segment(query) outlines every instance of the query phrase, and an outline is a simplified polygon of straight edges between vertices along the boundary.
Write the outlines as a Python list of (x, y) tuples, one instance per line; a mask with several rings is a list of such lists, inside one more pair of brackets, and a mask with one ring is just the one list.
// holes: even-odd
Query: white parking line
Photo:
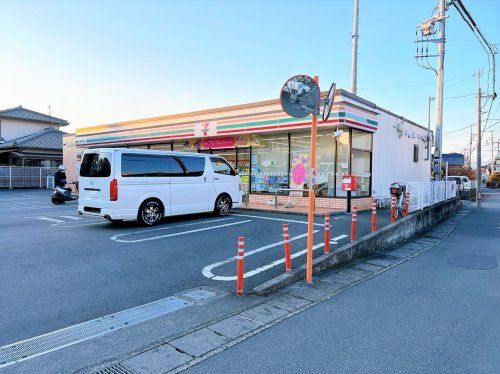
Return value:
[(115, 235), (109, 238), (112, 240), (119, 242), (130, 243), (134, 243), (154, 240), (171, 237), (183, 235), (205, 231), (219, 228), (247, 223), (253, 220), (245, 220), (243, 221), (233, 222), (231, 223), (220, 225), (206, 227), (180, 232), (169, 234), (151, 237), (141, 239), (131, 240), (118, 239), (118, 237), (126, 235), (130, 235), (133, 233), (128, 233)]
[[(266, 217), (254, 215), (240, 214), (234, 214), (233, 212), (232, 216), (248, 217), (252, 218), (256, 218), (270, 220), (278, 221), (283, 222), (291, 222), (295, 223), (306, 224), (307, 226), (308, 222), (307, 221), (303, 221), (293, 220), (278, 218)], [(315, 226), (319, 226), (324, 227), (324, 224), (316, 223), (314, 223)]]
[(36, 217), (37, 219), (51, 222), (60, 223), (66, 223), (64, 222), (66, 221), (57, 219), (46, 217)]
[[(216, 268), (231, 262), (235, 260), (237, 256), (235, 256), (225, 260), (209, 265), (205, 266), (202, 271), (202, 274), (206, 277), (210, 279), (219, 280), (233, 280), (237, 277), (227, 277), (215, 276), (211, 271)], [(248, 257), (257, 253), (279, 246), (283, 244), (285, 240), (282, 240), (277, 242), (255, 249), (245, 253), (243, 257)], [(291, 242), (302, 238), (307, 237), (307, 233), (290, 238), (292, 239), (288, 240)], [(319, 230), (314, 230), (313, 233), (319, 232)], [(247, 277), (247, 273), (245, 273), (244, 277)]]
[(103, 219), (101, 222), (97, 222), (81, 224), (73, 224), (77, 221), (59, 223), (55, 223), (49, 226), (53, 227), (56, 227), (71, 228), (87, 226), (100, 225), (106, 225), (110, 223), (108, 222)]
[(65, 218), (76, 221), (76, 220), (80, 220), (82, 219), (81, 217), (69, 216), (62, 216), (60, 217)]
[(127, 233), (115, 235), (114, 237), (137, 234), (142, 233), (146, 233), (155, 231), (168, 230), (175, 228), (182, 227), (197, 225), (202, 224), (211, 224), (209, 223), (224, 221), (231, 220), (234, 218), (219, 218), (221, 219), (204, 220), (196, 222), (194, 222), (186, 224), (174, 225), (175, 226), (169, 225), (164, 227), (154, 228)]
[(331, 238), (331, 242), (336, 243), (340, 240), (347, 237), (349, 235), (344, 235), (346, 234), (338, 236), (337, 237)]

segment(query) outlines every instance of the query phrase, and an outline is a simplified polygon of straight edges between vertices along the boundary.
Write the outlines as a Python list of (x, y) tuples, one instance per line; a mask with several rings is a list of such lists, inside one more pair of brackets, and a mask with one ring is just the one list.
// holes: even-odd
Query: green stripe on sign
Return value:
[(378, 122), (368, 119), (366, 119), (367, 123), (370, 124), (377, 126), (378, 126)]
[(284, 118), (282, 119), (276, 119), (263, 121), (251, 122), (234, 124), (224, 125), (217, 126), (217, 128), (222, 130), (227, 129), (228, 129), (251, 127), (273, 124), (285, 123), (298, 121), (300, 119), (292, 118)]

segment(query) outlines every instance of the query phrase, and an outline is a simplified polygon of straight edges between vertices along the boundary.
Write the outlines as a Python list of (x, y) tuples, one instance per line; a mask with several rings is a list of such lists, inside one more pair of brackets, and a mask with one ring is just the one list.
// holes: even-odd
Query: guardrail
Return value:
[[(278, 197), (277, 199), (278, 192), (282, 191), (282, 192), (286, 191), (307, 192), (309, 193), (309, 190), (301, 189), (294, 189), (282, 188), (278, 188), (274, 193), (274, 204), (276, 209), (278, 206)], [(289, 194), (288, 196), (290, 196)], [(315, 208), (314, 206), (313, 208)]]

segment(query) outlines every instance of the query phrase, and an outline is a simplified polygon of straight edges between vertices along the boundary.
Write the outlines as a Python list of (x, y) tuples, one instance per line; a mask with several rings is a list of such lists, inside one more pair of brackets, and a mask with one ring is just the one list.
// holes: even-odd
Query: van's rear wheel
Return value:
[(231, 205), (231, 200), (229, 196), (227, 195), (222, 195), (217, 198), (215, 205), (214, 212), (214, 213), (219, 216), (225, 216), (229, 214), (229, 212)]
[(138, 219), (143, 225), (151, 226), (155, 225), (161, 221), (163, 214), (163, 207), (159, 201), (153, 200), (147, 200), (142, 203), (138, 213)]

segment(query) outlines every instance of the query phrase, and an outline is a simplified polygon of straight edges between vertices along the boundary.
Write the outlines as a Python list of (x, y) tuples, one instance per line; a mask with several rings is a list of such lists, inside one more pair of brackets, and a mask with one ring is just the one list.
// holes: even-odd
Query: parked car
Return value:
[(239, 176), (225, 159), (217, 155), (120, 148), (99, 148), (85, 151), (80, 168), (80, 196), (78, 209), (80, 214), (101, 216), (111, 221), (124, 220), (138, 220), (146, 225), (155, 225), (165, 216), (171, 216), (212, 211), (221, 216), (228, 214), (231, 208), (240, 206), (242, 199)]
[(445, 179), (451, 181), (455, 181), (457, 185), (457, 190), (460, 191), (468, 190), (472, 189), (472, 184), (468, 177), (466, 176), (449, 176)]

